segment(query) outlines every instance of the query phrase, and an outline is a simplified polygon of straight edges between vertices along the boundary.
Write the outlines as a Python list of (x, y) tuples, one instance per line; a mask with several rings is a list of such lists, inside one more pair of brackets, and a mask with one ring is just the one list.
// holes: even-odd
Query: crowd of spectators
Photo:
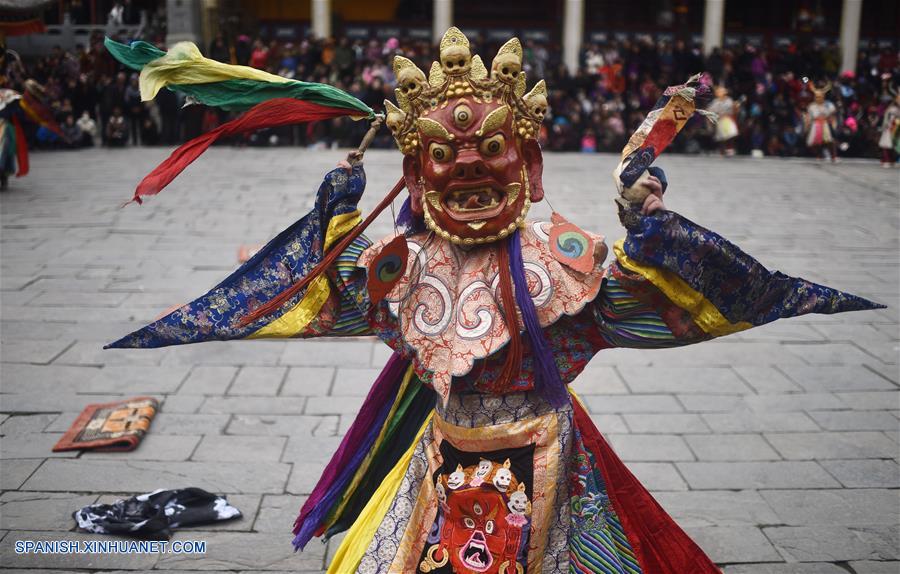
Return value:
[[(862, 45), (855, 73), (838, 74), (838, 45), (789, 44), (763, 49), (749, 44), (717, 50), (705, 58), (699, 47), (680, 41), (655, 41), (649, 37), (585, 44), (578, 71), (571, 75), (560, 61), (558, 47), (525, 41), (525, 70), (530, 84), (543, 77), (548, 83), (550, 109), (540, 136), (546, 150), (617, 153), (667, 85), (681, 83), (692, 74), (705, 69), (717, 85), (725, 85), (738, 106), (739, 135), (734, 145), (738, 153), (788, 156), (807, 155), (801, 114), (812, 97), (809, 82), (832, 82), (829, 98), (839, 110), (836, 136), (841, 155), (876, 157), (881, 114), (891, 99), (891, 86), (900, 86), (897, 47), (881, 48), (873, 44)], [(55, 49), (49, 56), (25, 63), (25, 73), (45, 86), (47, 101), (70, 140), (56, 140), (46, 129), (33, 134), (39, 147), (66, 147), (86, 145), (175, 145), (227, 121), (231, 115), (199, 105), (187, 105), (181, 95), (163, 89), (154, 102), (141, 102), (137, 74), (118, 65), (103, 49), (101, 34), (72, 52)], [(211, 59), (250, 66), (298, 80), (328, 83), (349, 92), (376, 110), (382, 110), (384, 98), (393, 99), (394, 76), (389, 63), (394, 54), (404, 54), (426, 70), (437, 54), (430, 42), (419, 40), (352, 40), (345, 37), (334, 40), (267, 41), (243, 35), (228, 39), (220, 35), (203, 51)], [(356, 146), (366, 128), (361, 122), (340, 119), (255, 134), (243, 143), (253, 145)], [(711, 125), (697, 115), (674, 143), (673, 150), (695, 153), (716, 149)], [(475, 42), (475, 50), (488, 61), (500, 44)], [(391, 147), (390, 135), (383, 129), (373, 146)]]

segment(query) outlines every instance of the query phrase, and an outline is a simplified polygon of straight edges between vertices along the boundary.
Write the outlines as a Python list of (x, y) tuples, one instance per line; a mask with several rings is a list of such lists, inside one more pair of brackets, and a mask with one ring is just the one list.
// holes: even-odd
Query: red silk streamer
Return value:
[(51, 131), (64, 141), (69, 141), (54, 118), (53, 112), (35, 96), (26, 90), (23, 94), (20, 103), (20, 107), (30, 119), (39, 125)]
[(367, 217), (364, 221), (355, 227), (327, 252), (320, 262), (305, 276), (301, 280), (287, 288), (267, 302), (246, 315), (238, 323), (238, 328), (243, 327), (262, 317), (275, 311), (294, 295), (304, 288), (314, 279), (323, 273), (334, 261), (340, 254), (344, 252), (351, 242), (360, 235), (393, 200), (405, 187), (405, 180), (402, 176), (392, 189)]
[(572, 401), (575, 425), (581, 433), (586, 448), (593, 453), (606, 485), (609, 497), (624, 529), (628, 540), (643, 572), (658, 574), (721, 574), (720, 570), (674, 521), (621, 461), (594, 425), (589, 415), (577, 401)]
[(19, 36), (31, 34), (39, 34), (47, 32), (46, 27), (42, 19), (37, 18), (15, 22), (6, 22), (0, 23), (0, 34), (4, 34), (8, 37), (13, 36)]
[(131, 201), (142, 203), (141, 196), (156, 195), (169, 184), (186, 168), (220, 138), (251, 132), (256, 130), (351, 115), (361, 115), (358, 110), (325, 106), (311, 102), (287, 98), (276, 98), (258, 104), (241, 116), (218, 127), (180, 146), (140, 182)]
[(499, 259), (498, 263), (499, 283), (504, 322), (506, 323), (510, 338), (507, 348), (507, 354), (502, 371), (494, 381), (490, 383), (491, 390), (497, 394), (508, 393), (520, 372), (524, 350), (519, 329), (517, 307), (512, 281), (510, 266), (509, 252), (506, 241), (502, 241), (499, 246), (498, 251)]
[(17, 117), (13, 114), (12, 121), (15, 130), (17, 162), (17, 168), (16, 177), (24, 177), (29, 171), (29, 159), (27, 143), (22, 125)]

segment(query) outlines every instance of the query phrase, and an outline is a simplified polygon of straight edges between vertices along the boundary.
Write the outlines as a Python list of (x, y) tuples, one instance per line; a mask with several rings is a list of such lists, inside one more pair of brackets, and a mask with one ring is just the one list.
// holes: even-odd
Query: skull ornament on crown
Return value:
[(438, 235), (456, 244), (471, 245), (489, 243), (504, 238), (523, 224), (530, 205), (543, 199), (541, 150), (535, 136), (547, 111), (547, 91), (543, 81), (538, 82), (529, 93), (525, 94), (525, 75), (522, 69), (523, 50), (518, 39), (513, 38), (503, 45), (494, 59), (489, 73), (479, 56), (471, 54), (469, 40), (454, 26), (446, 32), (440, 44), (440, 62), (434, 62), (428, 76), (406, 57), (395, 56), (393, 66), (397, 81), (397, 106), (386, 100), (386, 122), (404, 156), (403, 169), (413, 213), (424, 218), (426, 225)]

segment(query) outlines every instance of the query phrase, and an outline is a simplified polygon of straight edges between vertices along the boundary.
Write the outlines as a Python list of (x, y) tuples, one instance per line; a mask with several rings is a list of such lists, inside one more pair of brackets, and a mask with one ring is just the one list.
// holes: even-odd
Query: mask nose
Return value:
[(452, 171), (453, 178), (468, 179), (478, 179), (486, 176), (488, 172), (480, 155), (476, 151), (467, 149), (459, 152)]

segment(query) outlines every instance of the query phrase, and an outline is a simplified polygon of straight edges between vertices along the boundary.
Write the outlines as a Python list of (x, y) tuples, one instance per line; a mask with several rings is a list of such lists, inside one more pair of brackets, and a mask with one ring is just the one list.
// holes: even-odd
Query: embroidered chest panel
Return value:
[[(510, 339), (508, 327), (504, 322), (499, 287), (498, 247), (489, 244), (468, 250), (428, 233), (408, 237), (408, 262), (403, 276), (384, 297), (390, 312), (397, 319), (404, 342), (415, 350), (419, 363), (433, 373), (432, 385), (442, 397), (448, 396), (452, 378), (468, 374), (476, 360), (485, 358), (500, 350)], [(593, 236), (597, 254), (589, 272), (581, 273), (563, 264), (550, 248), (550, 222), (530, 222), (520, 234), (523, 260), (529, 292), (543, 327), (551, 325), (564, 315), (575, 315), (597, 296), (601, 285), (605, 247), (600, 236)], [(360, 258), (360, 266), (367, 266), (394, 237), (388, 237), (369, 248)], [(520, 316), (518, 329), (524, 329)]]

